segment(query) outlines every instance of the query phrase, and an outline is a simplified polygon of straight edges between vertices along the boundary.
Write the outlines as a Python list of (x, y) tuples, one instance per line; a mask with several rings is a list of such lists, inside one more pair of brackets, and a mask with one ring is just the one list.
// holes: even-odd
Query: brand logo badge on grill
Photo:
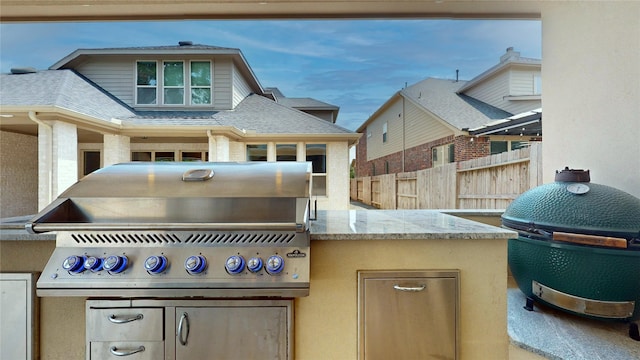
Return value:
[(300, 251), (300, 250), (297, 249), (285, 255), (289, 258), (302, 258), (306, 257), (307, 254)]

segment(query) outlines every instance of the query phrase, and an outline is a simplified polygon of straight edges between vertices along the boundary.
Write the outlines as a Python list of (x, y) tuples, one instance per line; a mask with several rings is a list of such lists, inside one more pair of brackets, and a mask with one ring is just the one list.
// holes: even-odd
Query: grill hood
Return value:
[(29, 232), (36, 233), (65, 230), (110, 230), (119, 229), (130, 230), (163, 229), (167, 230), (212, 229), (260, 228), (266, 230), (289, 230), (304, 231), (308, 229), (311, 164), (299, 162), (266, 163), (262, 162), (234, 163), (151, 163), (136, 162), (113, 165), (94, 172), (73, 185), (29, 222), (26, 227)]

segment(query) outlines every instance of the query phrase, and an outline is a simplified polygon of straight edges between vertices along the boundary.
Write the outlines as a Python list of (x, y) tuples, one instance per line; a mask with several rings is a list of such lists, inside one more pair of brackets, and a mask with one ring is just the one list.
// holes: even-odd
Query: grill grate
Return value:
[(77, 244), (155, 244), (173, 244), (181, 242), (177, 235), (170, 233), (75, 233), (70, 235)]
[(257, 244), (289, 244), (294, 238), (296, 234), (290, 233), (198, 233), (194, 234), (190, 234), (185, 240), (186, 243), (203, 244), (228, 244), (242, 245)]

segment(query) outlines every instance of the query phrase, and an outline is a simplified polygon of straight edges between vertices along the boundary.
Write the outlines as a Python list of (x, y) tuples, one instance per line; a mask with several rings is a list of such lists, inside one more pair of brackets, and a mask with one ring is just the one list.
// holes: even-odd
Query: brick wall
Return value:
[(490, 144), (489, 137), (476, 137), (463, 135), (461, 136), (457, 136), (454, 140), (455, 161), (458, 162), (491, 155), (490, 150)]

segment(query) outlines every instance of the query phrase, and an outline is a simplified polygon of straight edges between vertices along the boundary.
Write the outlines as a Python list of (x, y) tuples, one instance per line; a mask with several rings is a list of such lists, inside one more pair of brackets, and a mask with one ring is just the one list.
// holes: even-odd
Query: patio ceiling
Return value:
[(541, 1), (487, 0), (483, 1), (455, 0), (332, 0), (325, 1), (309, 0), (3, 0), (0, 5), (0, 21), (52, 21), (99, 20), (222, 19), (247, 19), (340, 18), (462, 18), (507, 18), (511, 19), (524, 18), (540, 18)]

